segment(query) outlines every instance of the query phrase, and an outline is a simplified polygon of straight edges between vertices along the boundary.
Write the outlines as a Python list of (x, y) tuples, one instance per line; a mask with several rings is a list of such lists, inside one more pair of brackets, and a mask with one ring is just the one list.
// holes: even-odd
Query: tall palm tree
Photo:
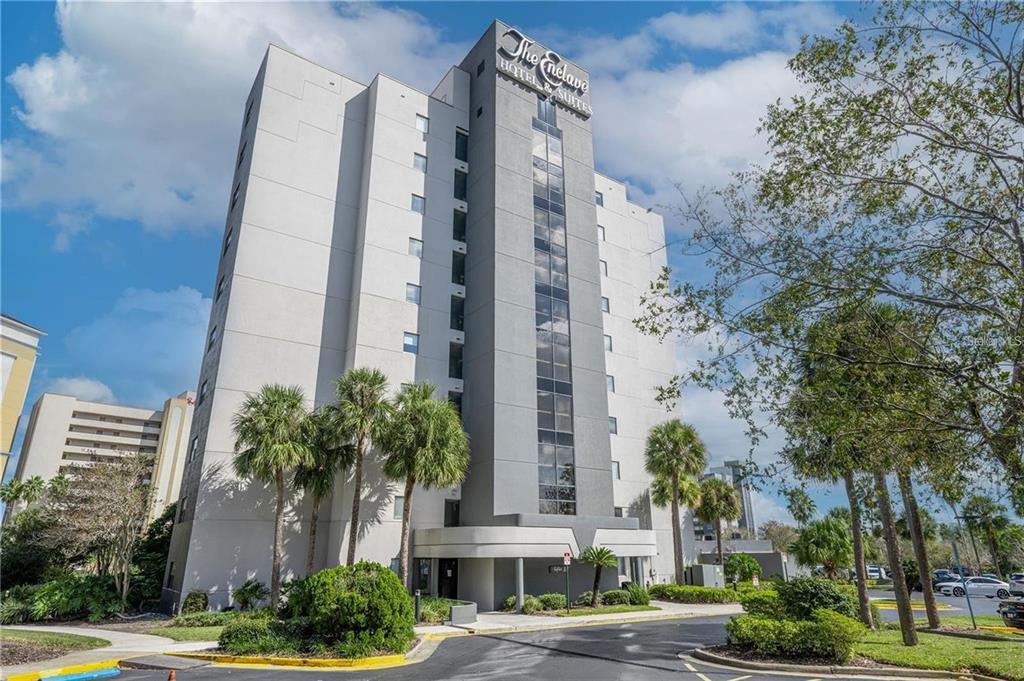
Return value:
[(812, 568), (821, 564), (827, 577), (833, 581), (837, 579), (841, 570), (849, 567), (854, 559), (851, 530), (848, 525), (833, 517), (827, 517), (820, 520), (812, 521), (805, 525), (796, 541), (789, 547), (799, 564)]
[(676, 418), (658, 425), (651, 429), (647, 439), (645, 453), (645, 467), (648, 473), (657, 478), (661, 478), (669, 482), (669, 501), (671, 508), (673, 539), (673, 551), (676, 583), (682, 584), (684, 567), (679, 513), (680, 487), (682, 479), (700, 474), (704, 469), (706, 461), (706, 448), (693, 426), (683, 423)]
[(387, 398), (388, 383), (385, 374), (378, 369), (362, 368), (353, 368), (340, 377), (336, 384), (336, 408), (341, 428), (354, 444), (355, 452), (353, 479), (353, 495), (347, 561), (348, 566), (355, 563), (363, 482), (363, 463), (371, 442), (382, 434), (393, 412), (393, 406)]
[(42, 478), (37, 475), (26, 479), (22, 484), (21, 494), (20, 499), (29, 506), (42, 498), (46, 490), (46, 484)]
[(580, 554), (579, 561), (595, 568), (594, 584), (591, 593), (591, 598), (590, 607), (596, 607), (599, 594), (599, 588), (602, 569), (606, 567), (610, 568), (618, 566), (618, 558), (612, 550), (603, 546), (588, 546)]
[(405, 386), (397, 398), (395, 414), (377, 442), (384, 453), (384, 471), (387, 477), (405, 482), (399, 562), (399, 575), (404, 585), (411, 589), (409, 570), (409, 539), (414, 490), (417, 483), (424, 488), (453, 486), (461, 483), (465, 478), (469, 463), (468, 440), (457, 411), (451, 401), (434, 399), (434, 386), (425, 383)]
[(322, 500), (332, 492), (337, 475), (341, 471), (351, 466), (355, 458), (354, 447), (345, 440), (345, 435), (340, 426), (337, 411), (331, 407), (322, 407), (308, 415), (306, 423), (306, 435), (310, 453), (310, 461), (296, 467), (293, 478), (295, 486), (310, 494), (312, 506), (309, 523), (306, 575), (312, 574), (314, 568), (319, 514)]
[(12, 479), (0, 486), (0, 501), (3, 501), (7, 506), (12, 507), (22, 499), (23, 487), (23, 483), (17, 479)]
[(787, 499), (787, 508), (799, 527), (803, 527), (813, 520), (817, 510), (816, 504), (813, 500), (802, 487), (794, 487), (785, 491), (785, 495)]
[(700, 496), (701, 500), (694, 514), (704, 523), (714, 523), (716, 530), (716, 534), (718, 557), (718, 564), (724, 566), (723, 533), (723, 521), (730, 521), (739, 518), (740, 514), (739, 497), (734, 487), (722, 479), (714, 477), (708, 477), (700, 483), (701, 491)]
[(248, 394), (231, 421), (235, 435), (234, 469), (239, 476), (274, 483), (276, 492), (275, 522), (271, 574), (271, 606), (277, 608), (280, 596), (280, 579), (284, 521), (285, 491), (285, 473), (310, 462), (310, 451), (305, 431), (307, 412), (304, 402), (304, 392), (299, 386), (263, 385), (257, 394)]

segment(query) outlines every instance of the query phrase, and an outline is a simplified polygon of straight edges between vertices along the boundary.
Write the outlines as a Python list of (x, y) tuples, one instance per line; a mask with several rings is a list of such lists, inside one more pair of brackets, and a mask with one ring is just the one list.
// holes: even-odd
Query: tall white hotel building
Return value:
[[(547, 569), (592, 544), (608, 546), (622, 559), (604, 586), (627, 580), (649, 583), (671, 579), (672, 561), (669, 513), (650, 504), (643, 454), (646, 432), (669, 415), (655, 400), (656, 388), (674, 373), (674, 346), (639, 334), (633, 324), (641, 294), (665, 264), (663, 220), (658, 214), (628, 201), (624, 184), (595, 172), (588, 73), (500, 22), (493, 23), (463, 60), (428, 94), (380, 73), (367, 86), (274, 46), (269, 47), (245, 107), (180, 505), (166, 577), (165, 604), (172, 608), (190, 590), (206, 590), (214, 608), (230, 605), (233, 589), (252, 576), (269, 583), (274, 510), (272, 489), (234, 475), (231, 418), (246, 395), (267, 383), (300, 384), (312, 406), (331, 402), (337, 377), (354, 366), (383, 369), (396, 392), (403, 383), (427, 381), (459, 405), (471, 445), (471, 471), (461, 487), (416, 491), (411, 547), (415, 585), (426, 592), (475, 601), (486, 611), (514, 592), (521, 573), (527, 594), (564, 590), (564, 577)], [(359, 558), (397, 565), (402, 487), (385, 480), (371, 460), (360, 516)], [(353, 485), (346, 474), (322, 509), (317, 552), (318, 568), (344, 563)], [(283, 575), (303, 576), (309, 501), (296, 491), (288, 508)], [(573, 595), (590, 588), (591, 569), (571, 570)]]

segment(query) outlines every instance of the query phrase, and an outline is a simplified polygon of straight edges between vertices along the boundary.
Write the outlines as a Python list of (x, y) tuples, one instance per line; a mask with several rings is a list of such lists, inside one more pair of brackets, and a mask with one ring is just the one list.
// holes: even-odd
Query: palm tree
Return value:
[(694, 513), (702, 522), (715, 524), (719, 566), (724, 564), (723, 535), (723, 521), (729, 521), (737, 519), (740, 515), (740, 507), (738, 495), (734, 487), (720, 478), (710, 477), (700, 483), (701, 492), (700, 496), (701, 500)]
[(434, 399), (434, 386), (425, 383), (405, 386), (397, 398), (395, 414), (380, 438), (379, 445), (384, 452), (384, 471), (388, 478), (405, 482), (399, 562), (399, 577), (408, 588), (412, 588), (408, 571), (410, 529), (414, 491), (417, 484), (426, 489), (433, 487), (447, 487), (460, 484), (465, 478), (469, 462), (468, 440), (457, 411), (451, 401)]
[(387, 399), (388, 382), (384, 373), (377, 369), (355, 368), (349, 370), (336, 381), (336, 408), (341, 429), (354, 442), (355, 454), (353, 481), (353, 495), (347, 559), (347, 565), (354, 565), (357, 547), (364, 458), (372, 442), (382, 434), (393, 412), (393, 406)]
[(679, 512), (680, 492), (681, 480), (695, 476), (703, 471), (706, 461), (706, 448), (693, 426), (683, 423), (676, 418), (653, 427), (647, 437), (645, 453), (645, 468), (655, 479), (660, 478), (669, 482), (669, 501), (671, 508), (673, 540), (673, 552), (676, 582), (682, 585), (684, 569)]
[(849, 526), (834, 517), (827, 517), (820, 520), (810, 522), (804, 527), (796, 541), (791, 545), (790, 549), (800, 565), (811, 567), (821, 564), (827, 577), (836, 581), (841, 569), (848, 568), (853, 562), (854, 558), (851, 532)]
[(582, 551), (578, 560), (583, 563), (591, 566), (595, 568), (594, 584), (591, 594), (591, 600), (590, 607), (596, 607), (599, 594), (599, 588), (602, 569), (606, 567), (610, 568), (618, 566), (618, 558), (611, 549), (603, 546), (589, 546)]
[(42, 498), (46, 490), (46, 485), (44, 481), (40, 476), (36, 475), (25, 480), (22, 484), (20, 499), (29, 506)]
[(787, 499), (787, 508), (799, 527), (803, 527), (813, 520), (817, 509), (814, 501), (806, 492), (802, 487), (793, 487), (784, 492)]
[(991, 563), (996, 574), (1002, 579), (1003, 577), (998, 541), (999, 534), (1010, 524), (1006, 512), (1006, 507), (987, 496), (979, 494), (975, 494), (966, 501), (962, 510), (962, 514), (968, 527), (971, 531), (980, 533), (985, 539), (991, 555)]
[(2, 501), (8, 506), (13, 507), (16, 503), (22, 499), (23, 487), (23, 483), (17, 479), (12, 479), (0, 486), (0, 501)]
[(312, 574), (314, 566), (319, 515), (322, 500), (332, 492), (337, 475), (342, 470), (351, 466), (354, 460), (354, 447), (345, 441), (336, 410), (330, 407), (323, 407), (308, 415), (306, 425), (306, 435), (311, 457), (310, 461), (297, 467), (294, 474), (294, 485), (312, 496), (312, 506), (310, 518), (306, 571), (306, 575)]
[(236, 439), (235, 444), (234, 469), (240, 477), (257, 479), (264, 482), (274, 482), (276, 491), (276, 504), (271, 579), (271, 605), (276, 608), (280, 597), (280, 578), (284, 523), (285, 489), (285, 474), (301, 465), (308, 464), (311, 458), (305, 430), (307, 414), (303, 391), (299, 386), (263, 385), (257, 394), (248, 394), (231, 421)]

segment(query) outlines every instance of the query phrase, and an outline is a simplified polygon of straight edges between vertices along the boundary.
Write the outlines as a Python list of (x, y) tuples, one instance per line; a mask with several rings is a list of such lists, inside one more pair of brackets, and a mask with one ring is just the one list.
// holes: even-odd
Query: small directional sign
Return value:
[(548, 568), (550, 574), (559, 574), (567, 572), (567, 567), (564, 565), (550, 565)]

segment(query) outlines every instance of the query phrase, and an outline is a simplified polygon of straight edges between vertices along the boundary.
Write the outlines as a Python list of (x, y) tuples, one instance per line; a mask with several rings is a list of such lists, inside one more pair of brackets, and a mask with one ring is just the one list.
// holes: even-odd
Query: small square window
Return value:
[(453, 239), (462, 242), (466, 242), (466, 236), (467, 214), (456, 209), (453, 213)]
[(597, 225), (598, 232), (598, 236), (600, 241), (606, 241), (606, 234), (605, 227), (601, 225)]
[(459, 170), (454, 170), (454, 183), (453, 194), (454, 198), (460, 201), (467, 201), (468, 181), (468, 174)]
[(191, 461), (195, 458), (198, 448), (199, 436), (194, 436), (191, 441), (189, 450), (187, 460)]
[(485, 60), (482, 60), (478, 65), (476, 71), (476, 75), (479, 76), (482, 74), (485, 69)]
[(421, 172), (426, 173), (427, 171), (427, 157), (418, 153), (414, 153), (413, 163), (413, 167)]
[(482, 115), (483, 111), (483, 106), (479, 106), (476, 113), (476, 117), (478, 118)]
[(233, 236), (233, 228), (229, 228), (227, 232), (225, 237), (223, 251), (221, 256), (225, 256), (228, 252), (232, 242)]
[[(626, 510), (622, 507), (614, 507), (614, 516), (620, 518), (625, 517), (624, 511)], [(621, 575), (621, 570), (620, 573)]]
[(612, 471), (613, 479), (617, 480), (621, 480), (621, 474), (620, 463), (617, 461), (612, 461)]
[(225, 289), (226, 281), (226, 277), (222, 275), (219, 279), (217, 284), (215, 300), (219, 300), (223, 293)]
[(218, 331), (217, 326), (213, 326), (210, 332), (208, 340), (208, 345), (207, 350), (212, 349), (217, 339), (217, 333)]
[(420, 115), (416, 115), (416, 129), (424, 133), (429, 133), (429, 119), (426, 117)]
[(422, 240), (409, 237), (408, 254), (422, 259), (423, 251), (423, 244)]
[(615, 387), (615, 377), (611, 375), (606, 375), (607, 390), (612, 393), (616, 392)]
[(407, 332), (405, 332), (403, 338), (403, 351), (413, 354), (418, 354), (418, 348), (419, 338), (418, 334)]
[(410, 206), (412, 211), (421, 214), (425, 214), (425, 198), (421, 196), (413, 194), (411, 197), (411, 202)]
[(609, 416), (608, 420), (609, 426), (609, 432), (612, 434), (617, 434), (617, 418)]
[(608, 263), (604, 260), (600, 260), (599, 265), (602, 276), (608, 276)]
[(601, 310), (606, 313), (610, 312), (610, 303), (608, 297), (601, 297)]
[(393, 520), (401, 520), (403, 516), (404, 510), (405, 501), (404, 496), (397, 496), (394, 498), (393, 515)]
[(406, 301), (412, 303), (419, 305), (421, 301), (421, 286), (411, 283), (406, 283)]
[(464, 162), (468, 162), (468, 143), (469, 137), (467, 133), (456, 130), (455, 157), (456, 159)]
[(599, 206), (603, 206), (604, 205), (603, 200), (603, 195), (600, 191), (595, 191), (595, 204)]
[(613, 351), (613, 341), (611, 335), (604, 335), (604, 349), (609, 352)]
[(204, 380), (201, 385), (197, 399), (197, 406), (201, 404), (207, 393), (208, 389), (208, 381)]

